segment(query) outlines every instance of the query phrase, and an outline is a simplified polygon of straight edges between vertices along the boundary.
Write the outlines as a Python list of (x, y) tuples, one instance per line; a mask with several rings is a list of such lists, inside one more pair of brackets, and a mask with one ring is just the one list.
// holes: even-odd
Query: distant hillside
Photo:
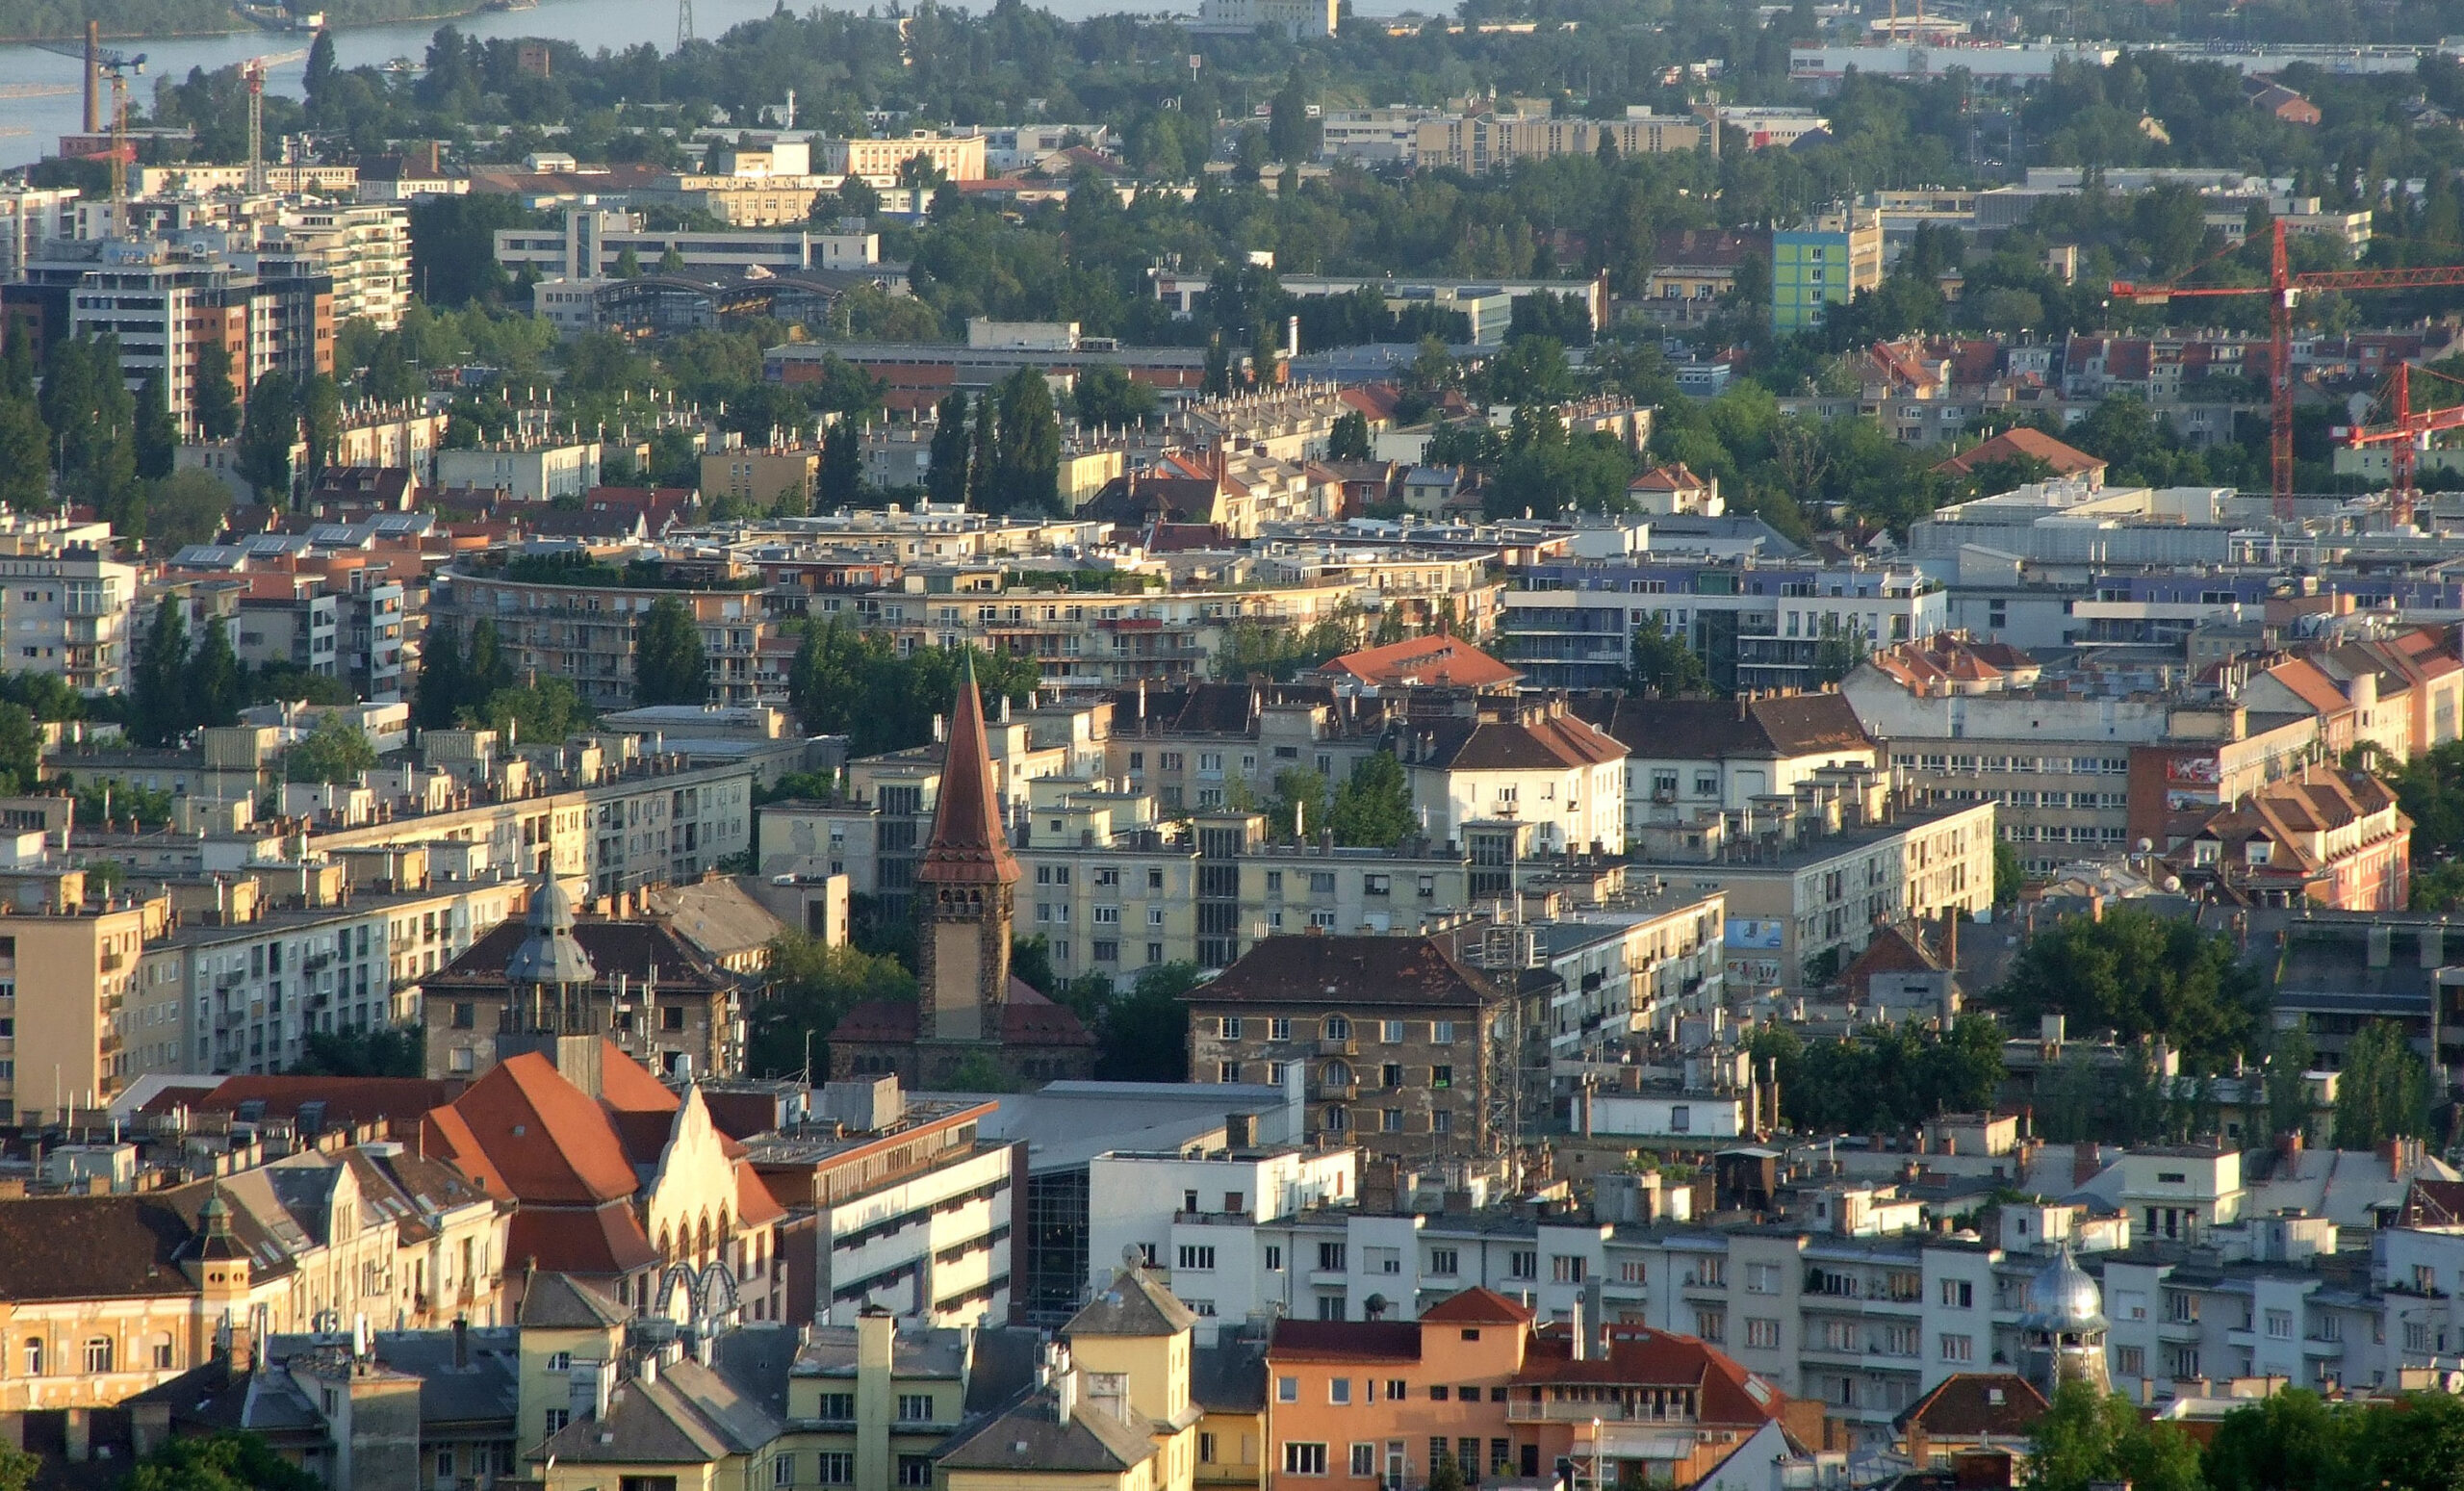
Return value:
[[(98, 21), (105, 36), (133, 37), (209, 34), (248, 30), (250, 24), (223, 0), (0, 0), (0, 39), (66, 39), (81, 37), (88, 19)], [(331, 24), (346, 25), (467, 13), (476, 7), (473, 0), (326, 0), (321, 6), (310, 0), (309, 9), (321, 9)]]

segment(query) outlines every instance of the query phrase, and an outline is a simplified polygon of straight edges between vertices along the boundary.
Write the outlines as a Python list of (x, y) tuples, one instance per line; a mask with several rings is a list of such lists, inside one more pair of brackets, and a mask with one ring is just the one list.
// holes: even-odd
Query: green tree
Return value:
[(179, 443), (177, 426), (170, 413), (159, 370), (149, 370), (138, 395), (138, 422), (135, 433), (135, 473), (140, 478), (157, 481), (171, 476)]
[(259, 378), (250, 390), (235, 457), (235, 467), (261, 497), (281, 506), (290, 501), (295, 474), (293, 453), (299, 438), (299, 411), (296, 381), (283, 373), (270, 372)]
[(975, 512), (996, 512), (998, 501), (999, 412), (997, 407), (999, 389), (988, 391), (977, 401), (972, 446), (967, 469), (965, 505)]
[(2316, 1058), (2315, 1047), (2305, 1028), (2299, 1027), (2279, 1033), (2268, 1058), (2264, 1079), (2264, 1130), (2272, 1139), (2306, 1131), (2312, 1116), (2313, 1102), (2307, 1075)]
[(851, 420), (842, 417), (832, 424), (824, 439), (818, 476), (818, 491), (821, 507), (833, 510), (850, 508), (858, 503), (862, 494), (862, 466), (859, 443), (860, 435)]
[(300, 382), (300, 423), (307, 449), (307, 479), (313, 483), (335, 459), (343, 417), (343, 401), (340, 387), (331, 375), (320, 373), (309, 375)]
[(291, 748), (284, 758), (285, 780), (296, 783), (349, 783), (376, 767), (379, 756), (367, 734), (341, 712), (321, 716), (314, 730)]
[(1991, 1003), (2023, 1029), (2034, 1029), (2040, 1015), (2059, 1012), (2080, 1035), (2111, 1029), (2126, 1041), (2148, 1036), (2162, 1037), (2193, 1063), (2209, 1068), (2248, 1048), (2258, 1028), (2259, 989), (2254, 975), (2241, 964), (2231, 938), (2204, 932), (2192, 920), (2163, 917), (2133, 908), (2118, 908), (2098, 918), (2069, 917), (2040, 931), (2022, 947), (2004, 982), (1991, 993)]
[(2335, 1102), (2335, 1144), (2339, 1149), (2366, 1150), (2395, 1137), (2423, 1137), (2428, 1134), (2432, 1091), (2427, 1066), (2412, 1048), (2400, 1025), (2391, 1020), (2373, 1020), (2349, 1038), (2344, 1057)]
[(998, 511), (1057, 514), (1063, 511), (1058, 483), (1061, 434), (1048, 384), (1040, 370), (1030, 368), (1014, 372), (997, 390), (998, 414), (996, 466), (992, 496)]
[(678, 598), (663, 597), (654, 604), (637, 630), (634, 699), (637, 705), (702, 705), (708, 699), (708, 660), (693, 615)]
[(141, 745), (160, 746), (171, 745), (185, 729), (188, 712), (186, 682), (190, 646), (184, 611), (176, 595), (166, 594), (157, 606), (154, 619), (132, 670), (130, 732)]
[(2015, 846), (2008, 842), (1997, 840), (1994, 847), (1993, 878), (1993, 897), (1996, 908), (2015, 905), (2025, 885), (2026, 879), (2020, 859)]
[(592, 714), (569, 680), (551, 676), (522, 687), (506, 686), (497, 688), (461, 711), (462, 720), (477, 727), (495, 730), (507, 744), (523, 742), (560, 743), (590, 723)]
[(913, 976), (893, 958), (862, 952), (851, 946), (831, 946), (802, 933), (790, 932), (771, 942), (768, 993), (753, 1011), (747, 1045), (747, 1068), (769, 1077), (803, 1073), (809, 1048), (815, 1080), (829, 1071), (827, 1040), (841, 1017), (856, 1005), (875, 1001), (912, 1002), (916, 991)]
[(456, 710), (468, 708), (513, 685), (515, 678), (513, 666), (503, 656), (499, 632), (492, 619), (483, 617), (473, 625), (464, 654), (462, 688)]
[(1666, 697), (1681, 697), (1712, 692), (1707, 671), (1701, 656), (1680, 636), (1669, 633), (1655, 622), (1637, 627), (1631, 644), (1627, 687), (1633, 691)]
[(234, 723), (244, 701), (241, 668), (229, 636), (230, 622), (219, 619), (205, 626), (189, 661), (183, 684), (186, 704), (186, 728), (223, 727)]
[(2370, 1421), (2365, 1412), (2333, 1409), (2314, 1392), (2300, 1387), (2289, 1387), (2223, 1416), (2204, 1456), (2203, 1471), (2209, 1491), (2284, 1491), (2288, 1488), (2325, 1488), (2354, 1484), (2349, 1478), (2360, 1447), (2354, 1438)]
[(1340, 416), (1330, 429), (1327, 450), (1327, 459), (1338, 461), (1364, 461), (1372, 458), (1371, 433), (1366, 417), (1362, 412), (1355, 410)]
[(406, 1026), (332, 1031), (311, 1030), (303, 1036), (301, 1057), (290, 1070), (297, 1075), (365, 1077), (419, 1077), (424, 1074), (425, 1040), (422, 1026)]
[(954, 504), (965, 501), (968, 486), (969, 431), (967, 419), (968, 401), (964, 392), (955, 390), (939, 403), (929, 450), (929, 462), (925, 479), (926, 497), (936, 503)]
[(2117, 1395), (2101, 1396), (2085, 1383), (2070, 1381), (2058, 1388), (2048, 1412), (2036, 1423), (2026, 1485), (2030, 1491), (2085, 1491), (2099, 1481), (2128, 1481), (2138, 1491), (2204, 1491), (2197, 1445), (2173, 1425), (2149, 1423), (2127, 1400)]
[(40, 743), (38, 724), (33, 712), (22, 705), (13, 702), (0, 702), (0, 789), (12, 793), (30, 790), (40, 783)]
[(1308, 116), (1309, 97), (1296, 64), (1271, 99), (1267, 144), (1274, 159), (1287, 165), (1298, 165), (1315, 159), (1322, 131), (1320, 122)]
[(230, 489), (223, 482), (201, 469), (181, 470), (149, 486), (144, 499), (145, 533), (157, 553), (168, 556), (188, 545), (209, 542), (222, 529), (232, 503)]
[(8, 337), (5, 348), (0, 348), (0, 501), (23, 513), (50, 509), (51, 436), (35, 388), (33, 365), (26, 336)]
[(1290, 767), (1277, 772), (1273, 780), (1274, 797), (1266, 807), (1270, 833), (1282, 837), (1312, 835), (1326, 824), (1330, 786), (1324, 775), (1305, 767)]
[(413, 723), (422, 730), (452, 728), (463, 700), (465, 685), (460, 637), (449, 620), (431, 623), (424, 640), (413, 702)]
[(1099, 1047), (1093, 1075), (1097, 1080), (1174, 1083), (1187, 1081), (1188, 1008), (1183, 996), (1195, 987), (1203, 971), (1194, 963), (1181, 962), (1151, 964), (1140, 972), (1130, 992), (1107, 1001), (1093, 1026)]
[(322, 1483), (317, 1476), (281, 1458), (259, 1434), (218, 1430), (210, 1434), (171, 1437), (133, 1466), (123, 1484), (126, 1491), (319, 1491)]
[(621, 250), (615, 269), (615, 277), (627, 279), (640, 278), (643, 274), (643, 268), (636, 249), (629, 244)]
[(1073, 393), (1073, 414), (1079, 425), (1088, 428), (1119, 428), (1145, 423), (1156, 414), (1161, 403), (1153, 387), (1110, 365), (1101, 365), (1083, 372)]
[(200, 438), (209, 442), (228, 440), (241, 429), (241, 413), (233, 376), (233, 365), (229, 349), (218, 340), (201, 343), (194, 357), (192, 414)]
[(1382, 750), (1361, 759), (1335, 793), (1325, 820), (1338, 844), (1349, 847), (1393, 847), (1420, 831), (1420, 819), (1414, 806), (1406, 772), (1393, 752)]

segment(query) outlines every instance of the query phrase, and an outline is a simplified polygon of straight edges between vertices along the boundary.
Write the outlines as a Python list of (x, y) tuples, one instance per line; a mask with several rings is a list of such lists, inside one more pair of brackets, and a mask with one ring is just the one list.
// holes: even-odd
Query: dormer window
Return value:
[(2214, 866), (2219, 861), (2220, 846), (2215, 840), (2199, 840), (2194, 844), (2194, 864), (2199, 866)]
[(2272, 861), (2272, 842), (2262, 839), (2253, 839), (2246, 845), (2246, 860), (2248, 864), (2256, 866), (2269, 864)]

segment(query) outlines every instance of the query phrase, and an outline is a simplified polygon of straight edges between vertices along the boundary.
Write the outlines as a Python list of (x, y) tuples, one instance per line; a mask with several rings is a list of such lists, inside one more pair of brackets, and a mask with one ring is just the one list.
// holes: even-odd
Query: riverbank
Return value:
[[(303, 32), (283, 32), (238, 23), (241, 18), (234, 14), (232, 24), (220, 28), (126, 31), (104, 30), (99, 34), (106, 44), (164, 40), (213, 39), (244, 35), (283, 36), (311, 35)], [(488, 10), (482, 3), (438, 13), (366, 17), (328, 21), (325, 29), (337, 33), (384, 27), (436, 23), (467, 19)], [(81, 26), (64, 33), (43, 33), (28, 35), (0, 35), (0, 45), (82, 45), (85, 34)]]

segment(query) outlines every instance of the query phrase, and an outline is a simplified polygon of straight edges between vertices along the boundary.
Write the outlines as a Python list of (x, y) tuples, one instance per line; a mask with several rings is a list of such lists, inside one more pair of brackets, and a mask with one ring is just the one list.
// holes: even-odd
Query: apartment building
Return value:
[(1626, 849), (1625, 745), (1568, 708), (1563, 699), (1477, 701), (1469, 715), (1455, 713), (1405, 722), (1398, 748), (1425, 834), (1442, 841), (1469, 842), (1476, 828), (1519, 822), (1528, 853), (1619, 855)]
[(868, 629), (886, 631), (903, 653), (920, 646), (955, 647), (963, 642), (1036, 658), (1048, 682), (1083, 687), (1196, 680), (1210, 673), (1240, 624), (1303, 630), (1344, 613), (1366, 598), (1348, 584), (1194, 588), (1122, 596), (1014, 586), (1005, 570), (987, 568), (910, 570), (898, 587), (858, 598), (856, 607)]
[(206, 1363), (221, 1350), (239, 1357), (274, 1333), (306, 1331), (337, 1318), (432, 1328), (443, 1324), (430, 1300), (450, 1294), (460, 1318), (486, 1326), (499, 1321), (509, 1219), (484, 1194), (441, 1164), (407, 1153), (397, 1144), (304, 1150), (269, 1163), (162, 1190), (0, 1199), (0, 1293), (11, 1301), (11, 1351), (0, 1373), (0, 1404), (12, 1413), (109, 1408)]
[(90, 698), (118, 693), (127, 688), (133, 646), (129, 633), (132, 604), (137, 592), (137, 569), (111, 559), (110, 526), (14, 514), (0, 522), (0, 635), (7, 671), (53, 676)]
[(346, 864), (272, 864), (257, 872), (171, 885), (169, 898), (178, 919), (150, 928), (129, 955), (135, 973), (115, 1010), (128, 1076), (148, 1072), (271, 1073), (291, 1069), (311, 1034), (384, 1029), (417, 1020), (416, 980), (455, 960), (476, 939), (521, 912), (526, 888), (519, 881), (450, 883), (427, 880), (424, 852), (393, 855), (394, 880), (367, 879), (347, 897)]
[(1348, 1146), (1315, 1149), (1294, 1145), (1228, 1146), (1218, 1149), (1106, 1152), (1090, 1161), (1087, 1170), (1089, 1289), (1099, 1288), (1133, 1247), (1197, 1317), (1196, 1335), (1202, 1345), (1216, 1341), (1219, 1321), (1241, 1322), (1277, 1302), (1267, 1283), (1251, 1229), (1319, 1206), (1348, 1204), (1358, 1198), (1358, 1151)]
[(1911, 566), (1687, 560), (1647, 556), (1626, 559), (1537, 563), (1519, 569), (1500, 620), (1499, 649), (1537, 688), (1596, 689), (1619, 687), (1631, 663), (1631, 638), (1647, 624), (1688, 645), (1703, 658), (1713, 685), (1726, 693), (1807, 691), (1840, 674), (1861, 652), (1930, 636), (1946, 625), (1946, 600), (1940, 586)]
[(2284, 781), (2263, 785), (2234, 805), (2217, 810), (2166, 863), (2186, 887), (2200, 886), (2226, 902), (2290, 907), (2316, 905), (2355, 912), (2399, 912), (2409, 908), (2411, 819), (2399, 809), (2394, 791), (2374, 775), (2312, 766)]
[(1764, 987), (1820, 981), (1846, 964), (1883, 923), (1952, 913), (1970, 917), (1992, 905), (1994, 805), (1910, 809), (1895, 805), (1886, 775), (1870, 768), (1825, 769), (1796, 787), (1792, 800), (1647, 830), (1631, 871), (1656, 876), (1673, 887), (1721, 891), (1727, 900), (1727, 977), (1733, 983)]
[(1878, 288), (1882, 282), (1884, 233), (1879, 215), (1868, 209), (1850, 207), (1819, 215), (1794, 228), (1774, 230), (1771, 239), (1773, 295), (1772, 322), (1774, 331), (1785, 335), (1817, 326), (1832, 305), (1848, 303), (1858, 293)]
[(827, 1083), (810, 1123), (783, 1125), (747, 1141), (748, 1161), (780, 1204), (813, 1218), (808, 1236), (801, 1226), (783, 1237), (787, 1320), (815, 1322), (819, 1329), (863, 1327), (886, 1314), (953, 1328), (1010, 1317), (1024, 1161), (1012, 1145), (980, 1137), (994, 1104), (902, 1096), (895, 1077)]
[(1339, 21), (1338, 0), (1202, 0), (1197, 15), (1187, 27), (1194, 35), (1211, 34), (1254, 37), (1261, 26), (1270, 26), (1293, 41), (1334, 37)]
[(1414, 1159), (1486, 1154), (1500, 1125), (1510, 1119), (1510, 1079), (1520, 1060), (1524, 1024), (1518, 1003), (1532, 994), (1463, 960), (1448, 937), (1320, 935), (1270, 938), (1188, 996), (1192, 1082), (1285, 1084), (1296, 1066), (1305, 1076), (1310, 1132), (1375, 1153)]
[(1529, 116), (1488, 112), (1425, 120), (1415, 126), (1412, 161), (1421, 167), (1453, 169), (1476, 173), (1508, 169), (1525, 161), (1596, 154), (1605, 141), (1627, 155), (1692, 152), (1703, 146), (1707, 135), (1703, 121), (1691, 117), (1654, 115), (1648, 107), (1630, 106), (1624, 118), (1594, 120), (1559, 116)]
[(901, 170), (919, 156), (951, 182), (972, 182), (986, 179), (987, 138), (982, 133), (913, 130), (905, 136), (828, 138), (812, 141), (817, 157), (813, 163), (819, 173), (834, 176), (860, 176), (876, 188), (898, 187)]
[(433, 453), (434, 481), (437, 487), (493, 491), (517, 500), (537, 502), (578, 499), (600, 484), (603, 449), (600, 441), (507, 441), (470, 450), (441, 449)]
[(1865, 733), (1847, 700), (1836, 692), (1724, 700), (1642, 697), (1622, 692), (1578, 696), (1572, 707), (1626, 747), (1624, 807), (1629, 839), (1639, 838), (1647, 825), (1678, 823), (1709, 812), (1741, 811), (1765, 795), (1784, 796), (1824, 769), (1882, 766), (1877, 746)]
[(2298, 770), (2321, 755), (2317, 715), (2260, 715), (2231, 701), (2121, 686), (2065, 687), (2047, 680), (2033, 656), (2006, 646), (1947, 637), (1876, 653), (1842, 680), (1841, 691), (1919, 802), (1936, 805), (1991, 804), (2001, 832), (2032, 874), (2044, 874), (2088, 843), (2103, 852), (2144, 836), (2166, 847), (2194, 832), (2210, 813)]
[(360, 319), (384, 331), (397, 328), (412, 295), (408, 208), (397, 203), (365, 203), (315, 204), (283, 213), (277, 226), (260, 230), (260, 251), (278, 251), (303, 258), (318, 274), (332, 280), (332, 321), (336, 326)]
[(464, 561), (443, 568), (431, 578), (427, 607), (430, 626), (451, 624), (465, 635), (479, 619), (492, 620), (507, 657), (519, 671), (537, 670), (571, 681), (585, 703), (605, 710), (631, 707), (636, 633), (642, 619), (659, 599), (677, 600), (694, 614), (708, 663), (711, 703), (739, 707), (764, 701), (756, 660), (760, 645), (774, 630), (757, 593), (760, 579), (728, 565), (708, 576), (619, 570), (606, 564), (578, 567), (517, 560), (496, 568)]

